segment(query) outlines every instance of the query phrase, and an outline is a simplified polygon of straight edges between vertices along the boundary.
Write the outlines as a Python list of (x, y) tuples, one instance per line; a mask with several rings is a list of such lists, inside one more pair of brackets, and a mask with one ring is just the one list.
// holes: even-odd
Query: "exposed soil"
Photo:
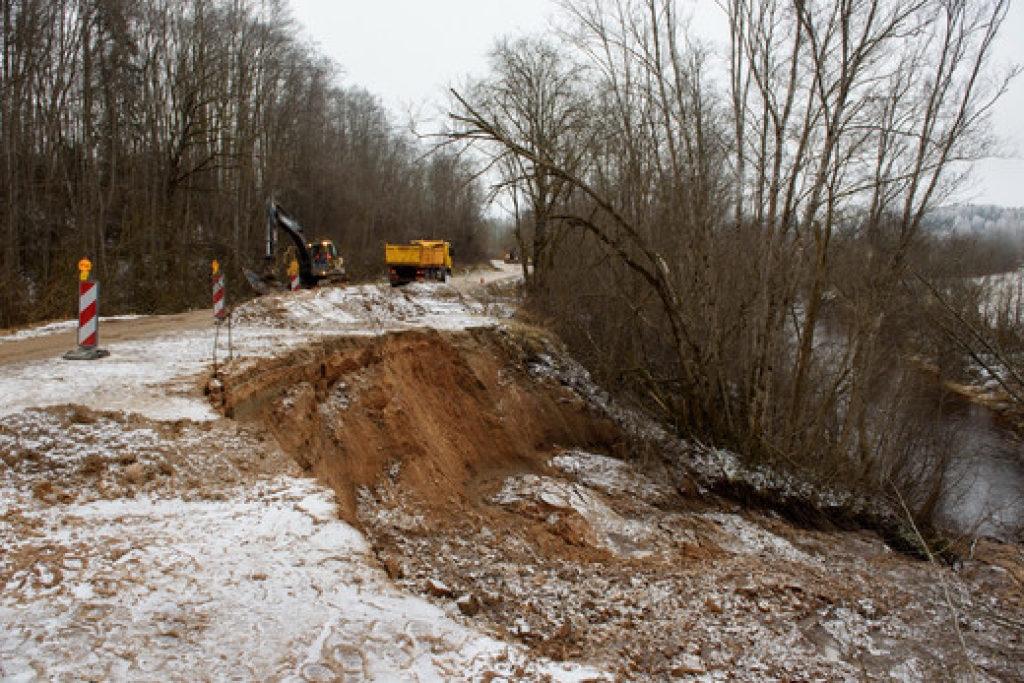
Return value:
[(508, 473), (539, 470), (555, 445), (574, 445), (606, 450), (623, 448), (623, 437), (610, 420), (595, 413), (585, 401), (569, 392), (531, 382), (522, 356), (524, 349), (514, 346), (507, 332), (478, 330), (455, 333), (420, 331), (390, 334), (372, 339), (346, 338), (331, 340), (315, 350), (304, 349), (288, 357), (228, 367), (220, 378), (217, 397), (227, 414), (240, 419), (257, 419), (266, 424), (289, 454), (337, 491), (343, 518), (357, 526), (356, 490), (377, 485), (387, 473), (400, 470), (400, 486), (417, 494), (419, 502), (446, 516), (455, 508), (471, 504), (481, 483)]
[(174, 493), (188, 500), (222, 500), (226, 492), (283, 474), (298, 474), (299, 467), (258, 423), (242, 425), (227, 420), (205, 423), (185, 420), (173, 422), (154, 421), (136, 415), (95, 411), (82, 406), (63, 406), (21, 413), (0, 420), (0, 464), (8, 481), (30, 487), (34, 497), (46, 505), (54, 505), (130, 498), (140, 494), (157, 495)]
[[(927, 564), (896, 552), (874, 533), (794, 525), (769, 504), (752, 507), (714, 493), (729, 476), (730, 455), (681, 442), (615, 405), (547, 335), (511, 321), (514, 304), (482, 275), (452, 287), (355, 287), (257, 299), (236, 312), (236, 358), (211, 371), (198, 349), (209, 337), (174, 333), (210, 323), (209, 311), (169, 318), (117, 321), (100, 337), (131, 339), (100, 365), (25, 363), (68, 350), (62, 334), (3, 345), (19, 383), (8, 378), (9, 393), (39, 391), (46, 403), (19, 402), (0, 422), (0, 612), (0, 677), (90, 680), (586, 680), (605, 671), (622, 680), (952, 680), (1017, 681), (1024, 666), (1024, 556), (1020, 547), (978, 539), (955, 566)], [(214, 419), (208, 405), (177, 407), (179, 417), (144, 417), (140, 409), (204, 391), (226, 419)], [(334, 518), (335, 500), (343, 517), (363, 531), (367, 541)], [(103, 407), (35, 408), (57, 400)], [(302, 474), (315, 476), (338, 493), (332, 496)], [(546, 657), (588, 665), (550, 667)], [(109, 387), (96, 394), (89, 369)]]
[(1019, 548), (981, 541), (970, 559), (953, 568), (928, 564), (893, 552), (874, 534), (800, 529), (769, 512), (755, 514), (699, 490), (681, 461), (639, 457), (645, 450), (597, 400), (575, 369), (563, 367), (545, 336), (528, 329), (491, 328), (462, 332), (410, 331), (365, 338), (333, 339), (283, 358), (230, 363), (208, 390), (229, 417), (264, 424), (294, 460), (336, 490), (342, 517), (366, 531), (377, 557), (396, 583), (430, 596), (452, 613), (549, 656), (596, 664), (629, 679), (704, 678), (708, 680), (1017, 680), (1024, 667), (1024, 558)]

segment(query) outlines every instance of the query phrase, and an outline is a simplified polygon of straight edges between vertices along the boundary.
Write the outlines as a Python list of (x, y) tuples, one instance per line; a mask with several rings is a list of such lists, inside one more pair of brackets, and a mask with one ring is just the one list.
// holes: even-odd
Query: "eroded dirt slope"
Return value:
[(933, 566), (893, 552), (874, 534), (799, 529), (770, 514), (754, 514), (702, 492), (687, 473), (685, 452), (666, 459), (636, 440), (636, 428), (623, 428), (582, 372), (537, 332), (499, 327), (456, 332), (417, 331), (332, 340), (280, 359), (255, 361), (230, 367), (214, 390), (214, 398), (230, 416), (263, 422), (298, 462), (335, 489), (343, 517), (365, 530), (379, 560), (398, 584), (430, 596), (450, 614), (549, 656), (594, 664), (630, 680), (1017, 680), (1024, 667), (1021, 549), (982, 542), (955, 568)]
[(394, 333), (378, 337), (338, 339), (279, 360), (267, 360), (234, 369), (224, 375), (220, 398), (226, 412), (242, 419), (258, 419), (265, 423), (289, 453), (337, 491), (345, 520), (358, 524), (354, 494), (359, 487), (374, 487), (387, 472), (400, 471), (401, 485), (418, 494), (421, 504), (444, 511), (465, 503), (477, 482), (502, 473), (528, 471), (541, 467), (554, 445), (592, 447), (604, 450), (622, 448), (622, 437), (611, 421), (593, 411), (586, 401), (566, 390), (529, 381), (525, 349), (514, 344), (509, 333), (496, 328), (454, 332), (422, 331)]

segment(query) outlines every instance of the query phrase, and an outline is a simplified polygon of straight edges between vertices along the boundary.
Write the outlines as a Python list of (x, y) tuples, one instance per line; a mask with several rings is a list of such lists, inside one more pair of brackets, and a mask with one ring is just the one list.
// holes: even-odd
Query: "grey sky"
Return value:
[[(290, 0), (295, 18), (312, 40), (344, 68), (344, 84), (363, 87), (381, 98), (399, 116), (410, 110), (424, 116), (443, 98), (446, 86), (458, 84), (470, 75), (482, 75), (486, 70), (486, 56), (498, 36), (538, 32), (545, 28), (554, 9), (551, 0)], [(994, 115), (995, 132), (1006, 141), (1001, 149), (1006, 158), (987, 160), (977, 165), (974, 181), (963, 200), (1009, 206), (1024, 206), (1024, 94), (1024, 77), (1013, 84)], [(996, 57), (997, 64), (1024, 63), (1024, 3), (1012, 3)], [(684, 0), (684, 4), (696, 15), (695, 28), (715, 32), (705, 16), (716, 13), (712, 0)]]

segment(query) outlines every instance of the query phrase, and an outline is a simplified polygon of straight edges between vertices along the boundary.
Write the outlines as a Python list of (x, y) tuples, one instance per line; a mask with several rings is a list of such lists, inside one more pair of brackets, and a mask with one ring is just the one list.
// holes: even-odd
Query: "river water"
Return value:
[(1024, 443), (1020, 436), (1000, 426), (987, 408), (972, 404), (959, 403), (944, 412), (949, 424), (956, 432), (957, 436), (951, 471), (946, 483), (946, 490), (938, 511), (938, 522), (952, 531), (973, 536), (987, 536), (1007, 541), (1024, 542)]

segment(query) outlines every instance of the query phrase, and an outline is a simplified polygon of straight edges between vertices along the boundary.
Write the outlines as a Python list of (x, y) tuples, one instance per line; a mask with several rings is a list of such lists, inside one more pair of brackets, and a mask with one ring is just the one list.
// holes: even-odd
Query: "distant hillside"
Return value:
[(929, 219), (929, 226), (939, 232), (966, 234), (1000, 233), (1007, 234), (1024, 234), (1024, 208), (1012, 208), (989, 205), (972, 205), (966, 204), (944, 207), (936, 211)]

